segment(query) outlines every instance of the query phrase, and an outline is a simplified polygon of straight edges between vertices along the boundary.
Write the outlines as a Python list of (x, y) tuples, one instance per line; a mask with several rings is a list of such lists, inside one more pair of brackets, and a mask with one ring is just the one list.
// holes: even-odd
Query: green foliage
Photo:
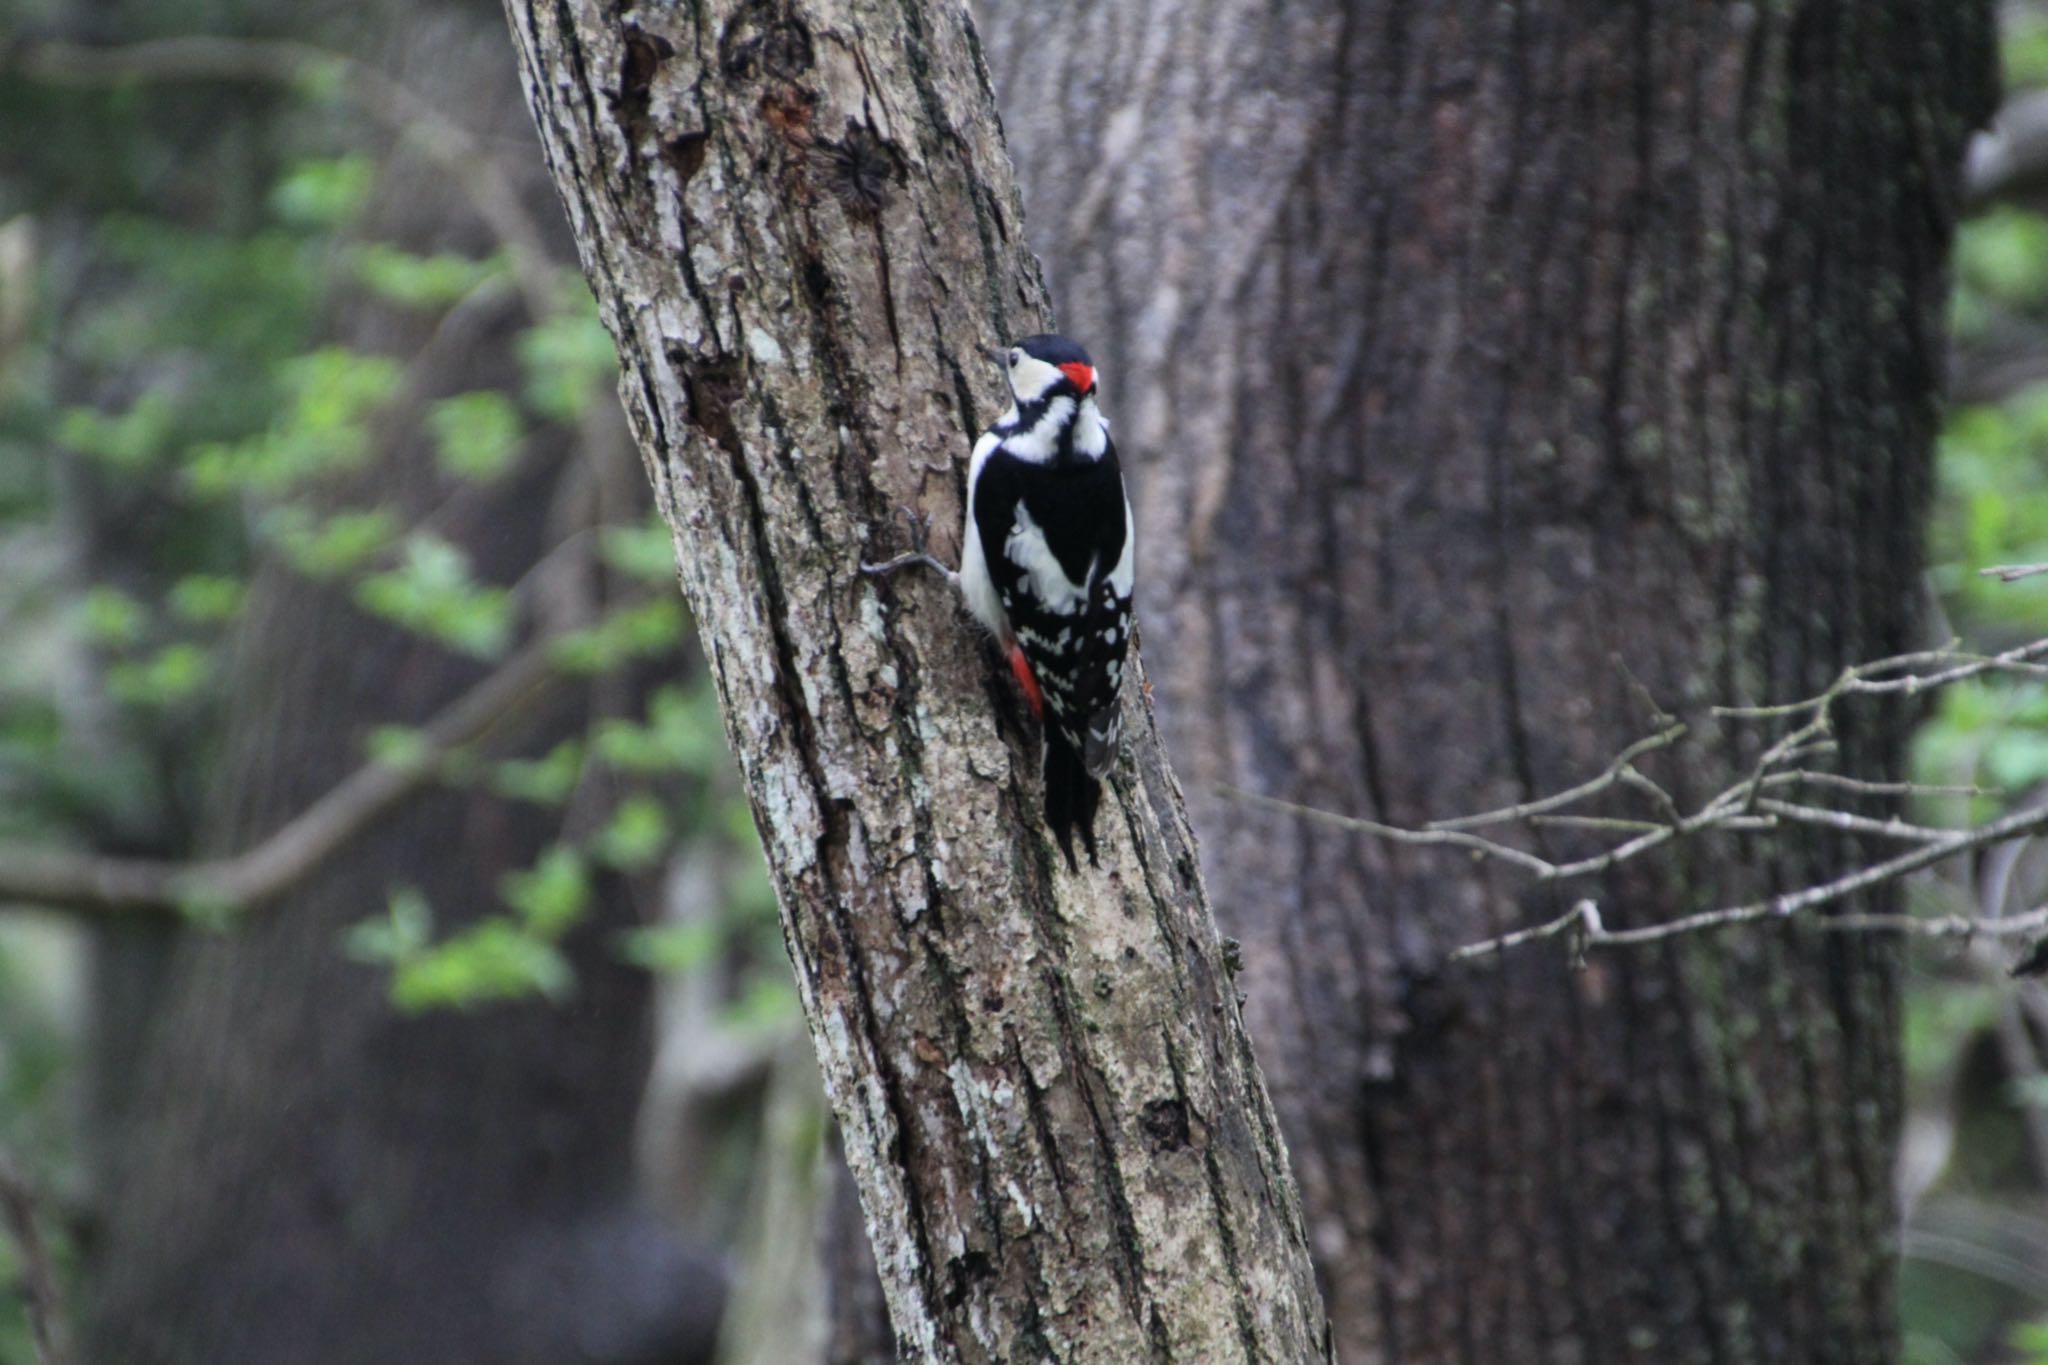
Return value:
[(72, 408), (65, 411), (57, 426), (57, 439), (68, 448), (102, 461), (116, 470), (133, 476), (161, 462), (169, 450), (178, 419), (178, 408), (164, 392), (145, 393), (127, 412), (114, 417), (89, 408)]
[(529, 930), (545, 938), (555, 939), (581, 920), (587, 908), (591, 892), (587, 863), (578, 851), (563, 845), (549, 849), (532, 869), (507, 874), (499, 886), (503, 898)]
[(1955, 259), (1958, 283), (1966, 290), (1985, 295), (2007, 306), (2024, 307), (2048, 302), (2048, 224), (2041, 216), (2018, 208), (2000, 207), (1975, 219), (1958, 236)]
[(673, 829), (664, 803), (644, 793), (620, 802), (595, 840), (594, 851), (600, 860), (623, 871), (640, 871), (652, 867), (669, 852), (673, 842)]
[(536, 760), (510, 759), (499, 762), (492, 771), (490, 781), (493, 789), (503, 796), (544, 805), (558, 805), (567, 800), (582, 778), (584, 767), (584, 746), (578, 739), (560, 741), (545, 757)]
[(272, 189), (268, 201), (271, 212), (285, 223), (304, 228), (339, 228), (354, 218), (360, 211), (374, 183), (377, 169), (371, 158), (363, 153), (349, 153), (341, 156), (303, 159), (290, 168)]
[(605, 527), (600, 534), (600, 553), (605, 562), (620, 573), (654, 584), (672, 587), (677, 577), (674, 540), (667, 524), (657, 516), (638, 526)]
[(240, 440), (207, 443), (192, 451), (184, 470), (187, 487), (206, 497), (251, 492), (275, 496), (291, 492), (312, 479), (360, 468), (372, 453), (367, 421), (394, 393), (402, 376), (398, 364), (388, 357), (360, 354), (341, 347), (328, 347), (280, 362), (276, 372), (289, 404), (270, 429)]
[(193, 625), (219, 625), (230, 621), (239, 615), (246, 598), (246, 585), (238, 578), (215, 574), (190, 574), (179, 579), (170, 587), (169, 604), (174, 615)]
[(514, 401), (498, 391), (485, 390), (457, 395), (435, 403), (428, 411), (427, 423), (434, 438), (438, 462), (446, 472), (466, 479), (490, 480), (506, 472), (517, 458), (525, 435), (523, 422)]
[(143, 658), (114, 663), (106, 670), (105, 683), (108, 692), (116, 699), (133, 706), (168, 706), (191, 700), (210, 680), (214, 671), (211, 654), (199, 644), (178, 642), (166, 645)]
[(83, 638), (103, 648), (115, 648), (137, 644), (143, 637), (148, 624), (148, 615), (144, 607), (130, 595), (110, 586), (102, 585), (89, 589), (80, 602), (79, 625)]
[(677, 650), (684, 640), (685, 619), (679, 599), (664, 595), (616, 609), (594, 626), (561, 634), (551, 646), (552, 661), (565, 671), (591, 674), (609, 672), (632, 660), (659, 656)]
[(2010, 12), (2002, 16), (2001, 53), (2004, 83), (2008, 92), (2016, 92), (2026, 88), (2048, 84), (2048, 16), (2038, 10), (2011, 6)]
[(607, 764), (620, 772), (645, 776), (679, 774), (705, 777), (721, 769), (727, 761), (716, 705), (716, 697), (707, 683), (689, 690), (671, 686), (658, 689), (651, 695), (645, 724), (615, 718), (601, 723), (594, 736), (597, 755)]
[(399, 520), (388, 508), (347, 509), (321, 518), (304, 506), (290, 505), (273, 509), (262, 524), (269, 537), (281, 549), (297, 571), (309, 577), (324, 580), (345, 576), (372, 562), (397, 540), (400, 530)]
[(407, 538), (402, 562), (392, 570), (367, 575), (357, 584), (356, 599), (365, 609), (436, 639), (465, 653), (487, 658), (502, 654), (508, 644), (513, 621), (511, 596), (505, 589), (477, 584), (463, 549), (428, 533), (418, 532)]
[(575, 423), (589, 404), (608, 389), (616, 373), (616, 355), (611, 339), (599, 321), (594, 300), (580, 279), (564, 291), (575, 305), (526, 330), (517, 346), (525, 374), (525, 400), (535, 411), (563, 423)]
[(367, 243), (355, 249), (353, 262), (357, 279), (374, 293), (395, 305), (424, 310), (451, 306), (504, 273), (504, 263), (498, 259), (480, 261), (451, 254), (419, 255), (385, 243)]
[(729, 934), (727, 926), (709, 922), (644, 926), (624, 932), (619, 939), (620, 951), (626, 959), (649, 970), (664, 973), (677, 973), (696, 970), (708, 966), (725, 947)]

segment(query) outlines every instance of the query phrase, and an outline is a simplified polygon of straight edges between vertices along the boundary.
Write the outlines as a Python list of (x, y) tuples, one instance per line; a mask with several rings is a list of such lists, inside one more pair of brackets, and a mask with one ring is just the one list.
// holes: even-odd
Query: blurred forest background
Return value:
[[(675, 586), (671, 551), (612, 395), (612, 360), (543, 171), (495, 3), (278, 4), (271, 0), (12, 0), (0, 62), (0, 901), (0, 1203), (34, 1216), (56, 1283), (40, 1284), (16, 1234), (0, 1239), (0, 1365), (36, 1361), (29, 1304), (53, 1293), (92, 1324), (87, 1349), (154, 1359), (172, 1329), (197, 1359), (297, 1359), (296, 1342), (347, 1339), (350, 1359), (402, 1358), (378, 1332), (436, 1319), (440, 1360), (803, 1360), (825, 1330), (815, 1236), (825, 1124), (756, 844)], [(2048, 1361), (2048, 986), (2009, 982), (1993, 946), (1914, 946), (1901, 1283), (1911, 1362)], [(1954, 405), (1941, 453), (1929, 593), (1967, 646), (1993, 651), (2042, 634), (2048, 576), (2001, 584), (1975, 569), (2048, 556), (2048, 182), (1986, 169), (1956, 260)], [(1943, 690), (1918, 735), (1915, 778), (1991, 791), (1920, 815), (1952, 823), (2048, 800), (2048, 686), (1988, 678)], [(2023, 843), (1916, 883), (1927, 908), (1995, 915), (2048, 901), (2048, 857)], [(2048, 124), (2048, 4), (2005, 11), (2006, 96), (2017, 117)], [(340, 1226), (341, 1191), (378, 1191)], [(280, 1313), (273, 1287), (319, 1283)], [(857, 1238), (841, 1212), (828, 1252)]]

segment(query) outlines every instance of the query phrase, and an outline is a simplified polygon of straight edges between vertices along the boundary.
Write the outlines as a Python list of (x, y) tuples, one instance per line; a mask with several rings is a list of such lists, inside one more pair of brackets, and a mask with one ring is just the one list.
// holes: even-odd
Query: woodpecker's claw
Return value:
[(929, 513), (918, 513), (907, 507), (899, 507), (898, 511), (907, 524), (912, 550), (907, 553), (877, 564), (861, 562), (859, 566), (863, 574), (876, 577), (885, 576), (901, 569), (920, 564), (934, 569), (951, 583), (958, 584), (957, 572), (932, 555), (928, 548), (931, 519)]

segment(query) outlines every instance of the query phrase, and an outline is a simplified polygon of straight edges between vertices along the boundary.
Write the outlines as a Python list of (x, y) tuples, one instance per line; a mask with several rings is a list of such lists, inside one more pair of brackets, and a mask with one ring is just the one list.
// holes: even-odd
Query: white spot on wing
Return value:
[(1086, 588), (1070, 581), (1047, 542), (1044, 533), (1021, 500), (1017, 505), (1014, 524), (1003, 550), (1005, 558), (1022, 570), (1032, 593), (1042, 607), (1057, 615), (1077, 614), (1085, 604)]

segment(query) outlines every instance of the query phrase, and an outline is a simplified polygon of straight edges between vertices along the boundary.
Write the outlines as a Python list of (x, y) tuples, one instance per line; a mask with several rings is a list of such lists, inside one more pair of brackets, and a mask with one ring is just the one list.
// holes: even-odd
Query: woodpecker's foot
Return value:
[(914, 565), (923, 565), (936, 571), (957, 588), (959, 582), (958, 573), (931, 554), (928, 548), (931, 519), (929, 514), (919, 514), (906, 507), (899, 507), (899, 511), (908, 526), (911, 548), (910, 552), (877, 564), (862, 562), (859, 567), (863, 574), (876, 577), (885, 576)]

